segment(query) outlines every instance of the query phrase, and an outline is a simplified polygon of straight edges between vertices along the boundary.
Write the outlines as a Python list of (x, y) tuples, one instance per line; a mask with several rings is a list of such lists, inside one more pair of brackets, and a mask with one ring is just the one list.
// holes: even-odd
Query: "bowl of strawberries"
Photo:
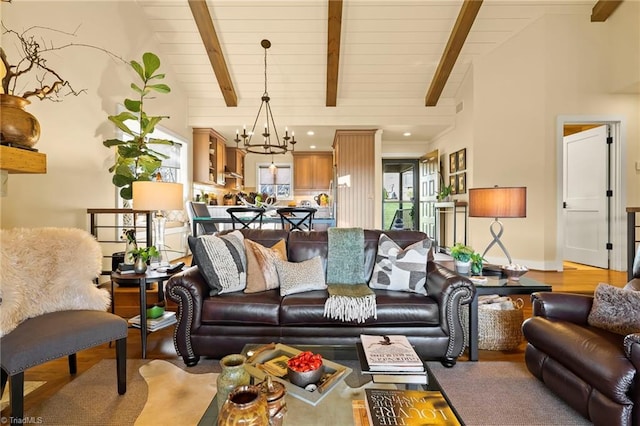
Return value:
[(287, 375), (291, 383), (295, 385), (303, 388), (310, 384), (315, 384), (321, 379), (324, 373), (324, 367), (321, 354), (314, 354), (309, 351), (304, 351), (291, 358), (287, 362)]

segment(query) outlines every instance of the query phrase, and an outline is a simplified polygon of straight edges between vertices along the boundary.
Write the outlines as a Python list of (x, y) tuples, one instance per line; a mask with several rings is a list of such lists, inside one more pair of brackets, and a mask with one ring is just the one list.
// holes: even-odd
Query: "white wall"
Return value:
[[(638, 119), (640, 111), (638, 94), (613, 93), (611, 87), (634, 87), (629, 72), (623, 75), (615, 70), (619, 65), (634, 68), (637, 83), (638, 75), (639, 37), (634, 37), (635, 49), (629, 49), (628, 36), (638, 32), (638, 2), (624, 2), (607, 23), (591, 23), (584, 17), (568, 15), (543, 17), (494, 51), (474, 62), (474, 109), (473, 124), (474, 144), (472, 182), (469, 187), (497, 184), (501, 186), (522, 185), (528, 188), (527, 219), (506, 219), (503, 240), (514, 260), (539, 269), (556, 269), (557, 241), (557, 161), (556, 118), (560, 115), (614, 115), (626, 118), (627, 127), (626, 188), (627, 205), (639, 204), (640, 175), (632, 168), (639, 155), (639, 138)], [(489, 219), (470, 219), (471, 243), (479, 248), (487, 245)], [(501, 261), (499, 251), (492, 250), (487, 257), (491, 261)], [(608, 61), (612, 56), (618, 59), (614, 65)], [(615, 78), (624, 78), (618, 84)]]
[[(1, 224), (2, 228), (13, 227), (60, 226), (88, 229), (87, 208), (116, 208), (116, 189), (107, 170), (113, 160), (113, 153), (102, 145), (102, 140), (115, 137), (115, 127), (107, 120), (107, 116), (116, 112), (116, 104), (133, 95), (130, 84), (138, 78), (128, 65), (112, 60), (104, 53), (88, 48), (73, 47), (59, 51), (51, 57), (50, 64), (72, 83), (76, 89), (86, 89), (87, 93), (75, 97), (71, 96), (58, 103), (35, 100), (27, 109), (40, 120), (42, 134), (36, 148), (47, 155), (47, 175), (9, 175), (8, 196), (1, 198)], [(31, 26), (42, 26), (72, 32), (79, 26), (75, 42), (100, 46), (128, 60), (135, 59), (140, 61), (144, 51), (151, 51), (163, 58), (154, 40), (148, 36), (151, 30), (135, 2), (97, 1), (58, 2), (54, 1), (19, 2), (2, 3), (2, 21), (9, 28), (20, 31)], [(168, 74), (165, 81), (173, 91), (147, 103), (149, 114), (170, 115), (170, 119), (162, 121), (161, 125), (191, 141), (191, 133), (186, 124), (187, 101), (179, 85), (171, 76), (170, 70), (165, 62), (160, 69)], [(44, 40), (55, 40), (55, 34), (49, 38), (45, 33)], [(10, 48), (3, 36), (3, 47)]]

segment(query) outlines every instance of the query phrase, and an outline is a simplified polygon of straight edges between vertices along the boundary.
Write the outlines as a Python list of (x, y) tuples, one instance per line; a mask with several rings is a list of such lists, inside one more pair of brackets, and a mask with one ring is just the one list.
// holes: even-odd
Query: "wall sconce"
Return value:
[(506, 256), (509, 264), (513, 262), (506, 248), (499, 238), (503, 235), (504, 227), (498, 218), (521, 218), (526, 217), (526, 187), (495, 187), (491, 188), (474, 188), (469, 190), (469, 217), (483, 217), (496, 219), (490, 224), (490, 232), (493, 238), (483, 253), (483, 257), (493, 245), (498, 245), (502, 250)]

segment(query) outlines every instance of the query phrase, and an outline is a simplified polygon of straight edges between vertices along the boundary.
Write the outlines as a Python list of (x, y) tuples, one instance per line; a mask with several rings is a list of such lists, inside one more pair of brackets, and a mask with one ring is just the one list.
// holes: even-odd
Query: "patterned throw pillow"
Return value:
[(281, 260), (276, 260), (275, 264), (277, 269), (280, 283), (280, 296), (314, 290), (327, 289), (321, 256), (317, 256), (302, 262), (289, 262)]
[(589, 325), (607, 330), (618, 334), (625, 335), (636, 333), (640, 333), (640, 292), (633, 290), (627, 290), (604, 283), (599, 283), (595, 290), (593, 304), (588, 317), (588, 321)]
[(277, 288), (279, 287), (279, 279), (275, 264), (275, 259), (287, 260), (286, 245), (284, 238), (280, 240), (270, 248), (266, 247), (251, 240), (245, 239), (244, 241), (247, 260), (247, 283), (244, 293), (255, 293)]
[(195, 262), (210, 288), (210, 297), (218, 294), (234, 292), (243, 290), (246, 285), (246, 259), (244, 247), (244, 237), (241, 232), (235, 231), (222, 236), (206, 235), (195, 238), (189, 237), (189, 244)]
[(428, 238), (414, 243), (403, 250), (389, 237), (385, 234), (380, 234), (373, 274), (368, 286), (374, 289), (379, 289), (412, 292), (427, 295), (426, 282), (427, 274), (426, 269), (429, 252), (432, 246), (432, 241)]

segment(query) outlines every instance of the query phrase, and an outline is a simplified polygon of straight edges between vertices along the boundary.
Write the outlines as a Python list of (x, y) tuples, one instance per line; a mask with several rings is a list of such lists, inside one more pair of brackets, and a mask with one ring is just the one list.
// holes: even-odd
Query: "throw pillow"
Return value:
[(0, 336), (9, 333), (25, 320), (47, 313), (68, 310), (97, 310), (104, 311), (110, 306), (110, 295), (107, 290), (98, 288), (93, 281), (99, 276), (102, 268), (102, 251), (100, 245), (92, 235), (82, 229), (45, 227), (46, 228), (17, 228), (0, 230), (0, 328)]
[(205, 235), (195, 238), (189, 236), (189, 243), (195, 262), (210, 288), (210, 296), (244, 290), (246, 283), (246, 259), (244, 247), (244, 236), (239, 230), (221, 236), (211, 235)]
[(426, 295), (426, 280), (427, 276), (426, 267), (432, 243), (429, 238), (414, 243), (403, 250), (389, 237), (385, 234), (380, 234), (373, 274), (368, 286), (374, 289), (379, 289), (412, 292)]
[(279, 278), (280, 284), (280, 295), (282, 296), (314, 290), (327, 289), (321, 256), (317, 256), (302, 262), (288, 262), (277, 259), (275, 263)]
[(270, 248), (266, 247), (251, 240), (245, 239), (244, 241), (247, 260), (247, 283), (244, 293), (255, 293), (277, 288), (279, 287), (279, 279), (275, 264), (275, 259), (287, 260), (286, 246), (284, 238), (280, 240)]
[(600, 283), (596, 288), (592, 307), (588, 317), (588, 323), (593, 326), (600, 328), (619, 334), (625, 335), (633, 333), (640, 333), (640, 292), (632, 290), (626, 290), (604, 283)]

